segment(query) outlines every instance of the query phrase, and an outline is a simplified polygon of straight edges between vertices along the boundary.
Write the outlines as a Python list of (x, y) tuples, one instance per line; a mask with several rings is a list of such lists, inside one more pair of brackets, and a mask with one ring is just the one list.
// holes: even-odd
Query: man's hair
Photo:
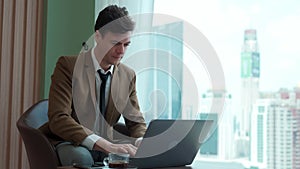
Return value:
[(135, 27), (135, 23), (128, 14), (128, 12), (126, 8), (124, 7), (119, 7), (116, 5), (112, 5), (108, 6), (101, 11), (100, 12), (97, 18), (94, 28), (95, 31), (99, 30), (102, 35), (109, 31), (113, 33), (125, 33), (129, 31), (133, 31)]

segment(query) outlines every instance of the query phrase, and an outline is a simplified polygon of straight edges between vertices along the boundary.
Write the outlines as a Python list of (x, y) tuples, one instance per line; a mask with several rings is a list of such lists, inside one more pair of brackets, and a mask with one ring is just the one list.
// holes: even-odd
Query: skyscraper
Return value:
[(137, 93), (141, 107), (142, 112), (145, 113), (146, 122), (149, 122), (153, 119), (176, 119), (181, 118), (181, 98), (183, 66), (182, 62), (183, 56), (183, 41), (181, 40), (183, 36), (183, 22), (173, 22), (171, 23), (153, 26), (149, 28), (149, 32), (133, 37), (131, 41), (144, 42), (136, 44), (135, 48), (128, 50), (127, 55), (132, 57), (126, 60), (128, 65), (134, 68), (137, 73)]
[[(234, 128), (233, 121), (232, 104), (232, 100), (231, 95), (225, 90), (209, 90), (203, 94), (200, 104), (200, 112), (198, 115), (198, 119), (209, 120), (214, 120), (214, 123), (210, 137), (205, 141), (201, 147), (200, 152), (202, 158), (214, 158), (220, 160), (232, 160), (234, 156), (234, 148), (233, 144), (234, 140), (234, 132), (233, 134)], [(224, 108), (222, 113), (215, 112), (211, 112), (211, 108), (213, 100), (218, 104), (223, 104), (223, 100), (225, 97)]]
[(255, 29), (247, 29), (244, 33), (244, 42), (242, 47), (241, 56), (241, 102), (240, 107), (241, 105), (241, 110), (238, 114), (239, 129), (238, 136), (237, 145), (240, 145), (236, 148), (237, 157), (250, 157), (250, 142), (251, 118), (252, 108), (258, 98), (259, 92), (260, 63), (260, 56), (257, 39), (257, 34)]
[(300, 90), (296, 88), (294, 91), (285, 90), (281, 90), (277, 93), (276, 102), (271, 105), (268, 111), (267, 128), (267, 169), (275, 169), (279, 168), (282, 169), (291, 168), (296, 169), (300, 168), (300, 145), (299, 147), (300, 139)]
[(248, 136), (249, 135), (250, 127), (250, 123), (251, 117), (252, 107), (258, 97), (259, 91), (260, 64), (260, 54), (259, 52), (257, 39), (256, 30), (252, 29), (247, 29), (244, 33), (244, 43), (242, 48), (241, 57), (241, 113), (240, 124), (242, 135)]
[(296, 169), (300, 168), (300, 97), (300, 88), (296, 88), (292, 91), (283, 88), (278, 92), (276, 92), (262, 96), (256, 102), (253, 108), (251, 131), (251, 157), (250, 161), (261, 169), (288, 169), (286, 168)]
[[(268, 112), (272, 107), (270, 106), (274, 103), (274, 98), (270, 97), (268, 98), (261, 98), (257, 100), (253, 107), (251, 126), (251, 144), (250, 142), (251, 148), (251, 154), (250, 159), (251, 163), (256, 164), (260, 169), (263, 168), (267, 168), (267, 141), (268, 141), (267, 137), (268, 133), (267, 132), (268, 116)], [(269, 143), (271, 142), (270, 140)]]

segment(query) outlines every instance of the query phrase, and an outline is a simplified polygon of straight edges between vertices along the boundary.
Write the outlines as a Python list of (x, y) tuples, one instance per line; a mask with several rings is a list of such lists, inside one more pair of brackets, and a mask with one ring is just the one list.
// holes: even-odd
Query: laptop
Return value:
[(149, 168), (172, 167), (190, 165), (193, 161), (198, 152), (201, 145), (207, 138), (211, 130), (213, 124), (213, 120), (167, 120), (157, 119), (150, 122), (141, 144), (138, 149), (135, 156), (130, 158), (130, 165), (139, 168)]

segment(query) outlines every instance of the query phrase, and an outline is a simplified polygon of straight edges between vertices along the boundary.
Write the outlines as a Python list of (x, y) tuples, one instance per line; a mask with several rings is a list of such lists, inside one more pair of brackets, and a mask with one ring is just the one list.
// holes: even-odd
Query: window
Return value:
[[(183, 23), (181, 36), (186, 37), (189, 32), (186, 32), (188, 26), (192, 26), (206, 38), (210, 44), (199, 40), (195, 33), (194, 40), (203, 51), (206, 45), (211, 45), (216, 52), (224, 73), (226, 84), (225, 92), (221, 94), (214, 94), (212, 90), (213, 86), (211, 81), (212, 75), (207, 69), (210, 65), (206, 65), (205, 56), (199, 56), (196, 49), (192, 49), (183, 37), (182, 50), (182, 60), (184, 67), (192, 74), (188, 77), (183, 71), (182, 78), (182, 88), (181, 103), (182, 117), (196, 118), (195, 114), (200, 113), (205, 109), (207, 114), (216, 112), (210, 112), (211, 100), (217, 96), (224, 96), (226, 105), (222, 112), (221, 122), (234, 127), (224, 130), (219, 126), (216, 148), (217, 152), (209, 157), (218, 160), (233, 160), (240, 154), (240, 158), (249, 159), (264, 165), (276, 168), (288, 168), (293, 165), (290, 153), (300, 151), (297, 146), (295, 151), (292, 147), (297, 137), (291, 133), (296, 130), (300, 130), (299, 126), (290, 127), (291, 119), (296, 123), (300, 123), (299, 118), (288, 113), (288, 107), (281, 106), (297, 105), (297, 101), (282, 100), (278, 92), (282, 87), (292, 92), (299, 83), (298, 68), (296, 63), (300, 63), (298, 43), (300, 26), (300, 19), (299, 2), (295, 0), (279, 1), (224, 1), (220, 0), (204, 1), (156, 0), (154, 4), (154, 13), (159, 13), (171, 16), (175, 24), (179, 19)], [(190, 84), (195, 84), (196, 89), (192, 91), (202, 98), (193, 103), (192, 98), (184, 93)], [(257, 99), (268, 99), (272, 100), (266, 105), (255, 106)], [(271, 153), (284, 149), (279, 160)], [(270, 92), (266, 97), (260, 97), (259, 93)], [(266, 116), (252, 115), (255, 113), (262, 113)], [(223, 135), (227, 135), (229, 137), (220, 139)], [(284, 163), (280, 163), (284, 159), (289, 159)], [(231, 95), (230, 100), (225, 97)], [(251, 147), (247, 151), (245, 147)], [(285, 132), (280, 132), (289, 129)]]

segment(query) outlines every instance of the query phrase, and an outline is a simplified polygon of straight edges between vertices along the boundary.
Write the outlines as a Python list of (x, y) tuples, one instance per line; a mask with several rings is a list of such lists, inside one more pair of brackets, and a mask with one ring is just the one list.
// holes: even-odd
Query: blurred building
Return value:
[(240, 104), (241, 110), (238, 115), (239, 126), (240, 128), (237, 134), (236, 142), (237, 148), (237, 152), (236, 153), (237, 157), (244, 157), (248, 158), (250, 153), (250, 142), (249, 144), (250, 138), (251, 120), (252, 106), (256, 101), (258, 97), (259, 93), (259, 88), (260, 66), (260, 55), (258, 47), (257, 34), (255, 29), (247, 29), (244, 33), (244, 41), (241, 54), (241, 106)]
[(181, 118), (182, 114), (181, 107), (182, 98), (181, 97), (183, 69), (183, 42), (182, 38), (183, 34), (183, 22), (179, 21), (155, 26), (147, 27), (147, 30), (143, 30), (131, 38), (135, 45), (130, 46), (127, 52), (127, 56), (123, 59), (125, 63), (133, 68), (137, 74), (137, 94), (142, 111), (145, 115), (147, 123), (153, 119), (174, 119)]
[[(234, 157), (234, 119), (232, 109), (232, 100), (231, 95), (224, 90), (208, 90), (204, 95), (203, 93), (200, 103), (200, 112), (198, 115), (198, 119), (214, 120), (213, 130), (210, 134), (210, 136), (206, 141), (200, 148), (200, 156), (203, 158), (212, 158), (222, 160), (232, 160)], [(223, 112), (214, 112), (213, 103), (214, 101), (216, 105), (224, 105)]]
[(292, 91), (281, 89), (276, 95), (276, 101), (270, 105), (270, 108), (268, 112), (267, 133), (267, 154), (268, 158), (267, 161), (267, 165), (268, 169), (273, 169), (278, 168), (282, 169), (289, 168), (294, 168), (292, 169), (300, 168), (300, 93), (299, 88), (296, 88)]
[(279, 91), (272, 94), (261, 94), (266, 97), (259, 99), (253, 107), (252, 121), (251, 126), (251, 162), (256, 164), (260, 169), (264, 168), (269, 169), (288, 169), (286, 168), (296, 169), (300, 168), (300, 88), (295, 88), (294, 90), (280, 89)]

